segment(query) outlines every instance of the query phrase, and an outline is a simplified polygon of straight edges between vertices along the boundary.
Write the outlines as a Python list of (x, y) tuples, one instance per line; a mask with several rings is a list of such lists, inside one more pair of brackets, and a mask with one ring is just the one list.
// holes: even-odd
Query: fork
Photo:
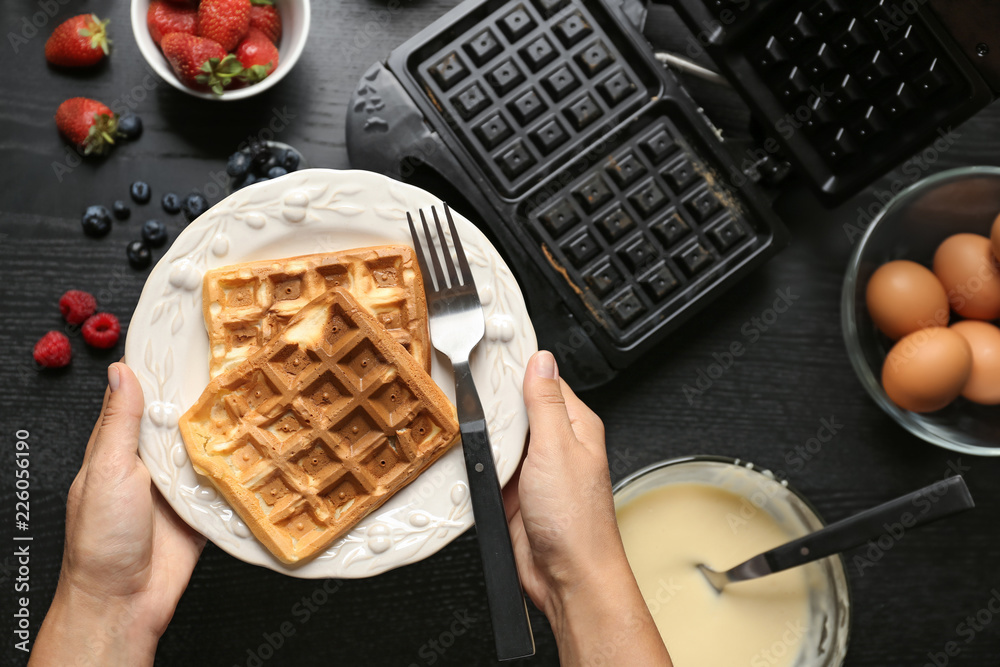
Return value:
[(721, 593), (726, 585), (773, 574), (830, 556), (881, 538), (893, 525), (904, 531), (973, 508), (975, 504), (964, 480), (959, 474), (839, 521), (753, 557), (725, 571), (718, 571), (704, 564), (695, 565), (716, 591)]
[[(477, 289), (449, 208), (443, 204), (458, 262), (459, 276), (446, 241), (436, 207), (430, 207), (437, 231), (438, 245), (434, 242), (423, 209), (419, 211), (428, 251), (423, 250), (411, 213), (406, 214), (418, 263), (424, 278), (432, 345), (452, 361), (456, 384), (456, 405), (469, 484), (472, 507), (475, 520), (498, 659), (502, 661), (534, 655), (535, 647), (526, 605), (518, 575), (483, 409), (470, 369), (469, 355), (484, 336), (485, 321)], [(440, 254), (447, 269), (447, 281)], [(433, 275), (429, 269), (428, 260), (433, 267)]]

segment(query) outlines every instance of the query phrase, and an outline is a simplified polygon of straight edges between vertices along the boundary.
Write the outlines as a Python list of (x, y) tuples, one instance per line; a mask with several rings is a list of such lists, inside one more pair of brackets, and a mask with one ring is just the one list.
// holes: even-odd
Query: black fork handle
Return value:
[(453, 363), (456, 382), (456, 404), (469, 483), (470, 495), (475, 520), (498, 659), (503, 661), (532, 656), (536, 650), (525, 601), (518, 574), (499, 483), (482, 406), (474, 384), (468, 362)]
[(829, 525), (822, 529), (780, 546), (763, 554), (773, 572), (778, 572), (862, 545), (885, 534), (898, 541), (910, 529), (973, 508), (975, 504), (963, 478), (956, 475)]

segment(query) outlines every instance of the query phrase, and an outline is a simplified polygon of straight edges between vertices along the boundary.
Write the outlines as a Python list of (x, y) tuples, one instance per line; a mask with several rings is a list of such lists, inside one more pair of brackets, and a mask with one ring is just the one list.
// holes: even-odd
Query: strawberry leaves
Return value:
[(199, 83), (208, 86), (215, 94), (220, 95), (224, 92), (224, 88), (230, 84), (234, 78), (240, 75), (245, 70), (234, 54), (228, 54), (223, 59), (211, 58), (202, 64), (200, 69), (202, 73), (197, 75), (194, 79)]
[(254, 65), (245, 69), (238, 75), (241, 80), (249, 84), (258, 83), (268, 76), (269, 73), (273, 66), (272, 62), (265, 65)]
[(96, 49), (100, 48), (105, 55), (109, 55), (111, 41), (108, 37), (107, 31), (108, 19), (102, 21), (97, 15), (91, 14), (86, 27), (79, 29), (78, 34), (82, 37), (89, 37), (91, 48)]
[(118, 120), (117, 114), (111, 114), (95, 113), (93, 123), (90, 127), (83, 145), (85, 155), (105, 155), (115, 142), (115, 138), (118, 134), (117, 129)]

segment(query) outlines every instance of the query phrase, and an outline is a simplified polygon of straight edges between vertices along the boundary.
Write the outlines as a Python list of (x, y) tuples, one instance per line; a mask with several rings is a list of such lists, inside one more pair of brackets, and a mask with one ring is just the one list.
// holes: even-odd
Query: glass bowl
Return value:
[[(770, 471), (760, 469), (751, 463), (732, 458), (700, 455), (662, 461), (638, 470), (617, 483), (613, 490), (616, 510), (647, 492), (676, 483), (699, 483), (716, 487), (746, 499), (755, 507), (767, 513), (792, 539), (823, 528), (825, 524), (811, 505), (784, 481), (778, 481)], [(843, 559), (838, 554), (801, 567), (809, 568), (809, 625), (799, 654), (791, 664), (795, 667), (838, 667), (843, 664), (847, 651), (850, 615), (850, 597)]]
[(859, 240), (850, 260), (843, 283), (841, 306), (842, 330), (850, 361), (863, 386), (878, 405), (909, 432), (930, 443), (950, 450), (973, 455), (1000, 456), (1000, 406), (977, 405), (961, 398), (939, 411), (923, 414), (903, 410), (888, 398), (880, 383), (881, 369), (892, 342), (877, 330), (867, 311), (865, 293), (868, 280), (878, 267), (891, 260), (908, 259), (929, 267), (937, 246), (949, 235), (966, 232), (989, 236), (992, 222), (1000, 211), (1000, 167), (968, 167), (945, 171), (922, 180), (900, 192), (876, 215)]

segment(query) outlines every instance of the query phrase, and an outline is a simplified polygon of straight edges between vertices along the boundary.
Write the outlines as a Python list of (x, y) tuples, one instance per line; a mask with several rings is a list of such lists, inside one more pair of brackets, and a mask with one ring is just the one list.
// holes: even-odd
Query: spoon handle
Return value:
[(861, 545), (884, 534), (896, 540), (901, 539), (908, 529), (975, 507), (974, 502), (962, 476), (954, 476), (829, 525), (822, 529), (762, 554), (774, 573), (811, 562)]

